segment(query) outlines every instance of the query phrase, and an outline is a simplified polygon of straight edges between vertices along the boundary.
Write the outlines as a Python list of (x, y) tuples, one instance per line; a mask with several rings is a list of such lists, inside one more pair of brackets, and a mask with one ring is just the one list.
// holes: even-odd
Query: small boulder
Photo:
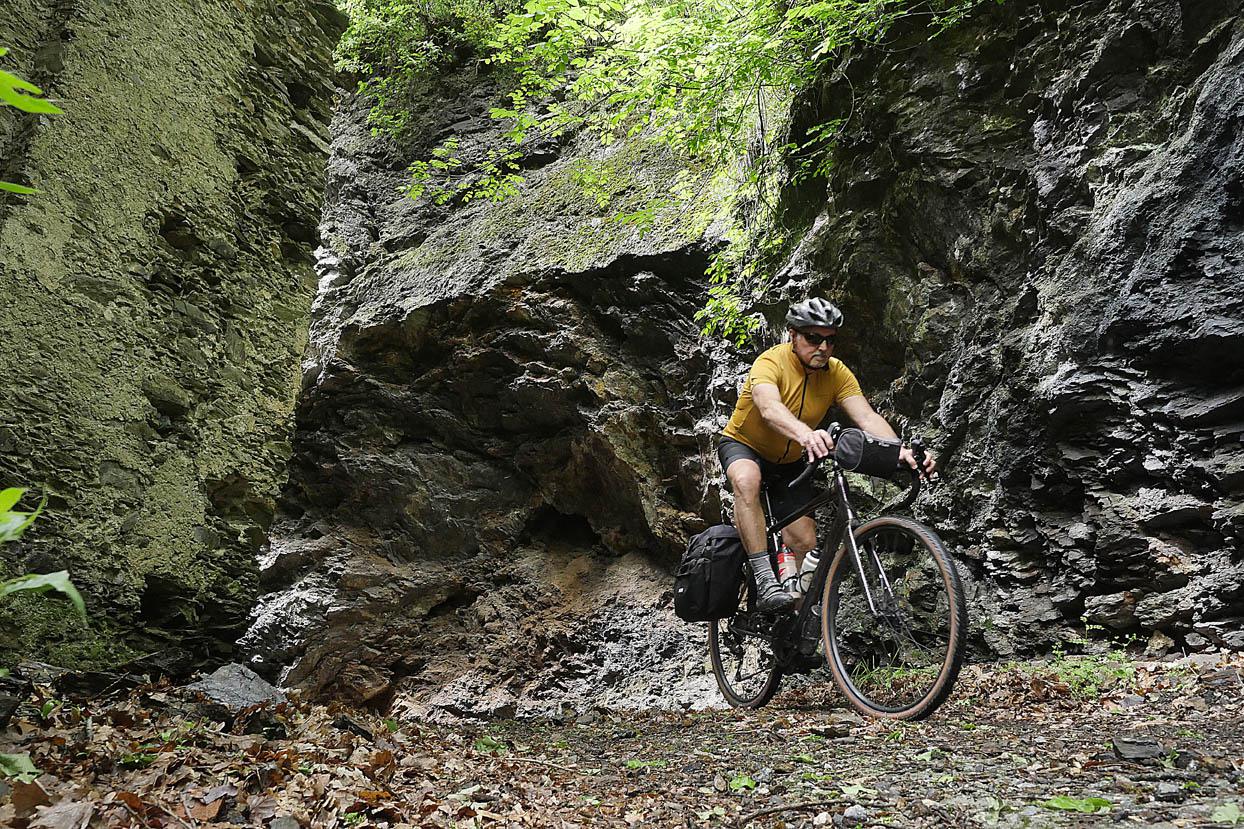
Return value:
[(854, 826), (862, 824), (869, 819), (869, 813), (867, 809), (858, 804), (853, 804), (846, 809), (842, 816), (844, 826)]
[(249, 669), (235, 662), (223, 666), (207, 677), (185, 687), (186, 691), (203, 695), (210, 710), (210, 715), (216, 718), (230, 718), (247, 709), (268, 704), (276, 705), (287, 700), (285, 694)]
[(1156, 799), (1160, 801), (1171, 802), (1179, 802), (1186, 799), (1187, 792), (1180, 783), (1168, 781), (1163, 781), (1158, 784), (1155, 794)]
[(1120, 759), (1132, 761), (1144, 761), (1153, 760), (1163, 756), (1167, 752), (1155, 739), (1143, 736), (1114, 736), (1113, 741), (1114, 752)]

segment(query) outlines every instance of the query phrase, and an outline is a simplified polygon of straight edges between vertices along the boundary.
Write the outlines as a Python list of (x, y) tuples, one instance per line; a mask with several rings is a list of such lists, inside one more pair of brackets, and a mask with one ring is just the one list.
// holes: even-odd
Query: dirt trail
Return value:
[(0, 824), (20, 827), (265, 825), (278, 829), (306, 826), (548, 827), (639, 826), (1077, 826), (1114, 824), (1175, 827), (1228, 826), (1244, 820), (1244, 657), (1222, 655), (1159, 664), (1064, 658), (1050, 664), (970, 667), (951, 701), (930, 721), (909, 725), (864, 720), (838, 707), (836, 693), (820, 686), (786, 693), (760, 712), (715, 711), (680, 714), (587, 710), (572, 718), (428, 725), (401, 699), (387, 715), (293, 703), (240, 718), (229, 727), (194, 722), (171, 690), (146, 689), (107, 704), (52, 707), (40, 723), (37, 696), (0, 745), (0, 751), (27, 750), (43, 775), (34, 783), (0, 785)]

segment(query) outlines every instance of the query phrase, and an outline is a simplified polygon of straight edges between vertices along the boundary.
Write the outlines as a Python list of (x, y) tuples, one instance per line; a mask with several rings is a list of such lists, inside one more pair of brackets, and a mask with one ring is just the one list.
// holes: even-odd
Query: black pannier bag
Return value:
[(835, 442), (834, 457), (838, 464), (847, 470), (867, 475), (886, 478), (895, 476), (899, 463), (899, 455), (902, 445), (900, 441), (879, 438), (855, 428), (841, 430)]
[(695, 622), (716, 620), (732, 616), (738, 606), (739, 592), (744, 579), (743, 566), (747, 557), (735, 526), (723, 525), (713, 526), (691, 538), (675, 576), (674, 589), (674, 603), (676, 615), (686, 621)]

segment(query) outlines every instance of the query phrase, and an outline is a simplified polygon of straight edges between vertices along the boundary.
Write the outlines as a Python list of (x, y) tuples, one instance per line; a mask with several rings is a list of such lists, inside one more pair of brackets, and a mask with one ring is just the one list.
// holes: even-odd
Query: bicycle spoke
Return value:
[[(749, 707), (761, 705), (771, 697), (781, 677), (776, 669), (763, 620), (755, 617), (750, 612), (742, 611), (732, 618), (710, 623), (709, 644), (714, 673), (723, 694), (731, 705)], [(745, 594), (741, 597), (740, 606), (746, 606)]]

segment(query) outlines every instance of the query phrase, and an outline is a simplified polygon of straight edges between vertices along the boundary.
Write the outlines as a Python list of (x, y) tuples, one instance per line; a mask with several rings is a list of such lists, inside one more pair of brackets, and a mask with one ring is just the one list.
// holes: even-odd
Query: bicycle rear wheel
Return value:
[[(928, 527), (907, 519), (881, 516), (860, 526), (854, 533), (866, 582), (862, 581), (848, 546), (844, 544), (831, 565), (822, 599), (822, 634), (834, 680), (852, 706), (868, 716), (907, 720), (923, 719), (933, 712), (949, 695), (959, 671), (966, 646), (967, 610), (960, 578), (941, 541)], [(873, 599), (876, 613), (869, 607), (865, 586)]]
[(740, 595), (739, 608), (735, 615), (726, 619), (709, 622), (708, 646), (713, 672), (722, 695), (732, 707), (758, 708), (770, 700), (780, 685), (782, 673), (770, 644), (763, 636), (767, 635), (766, 618), (751, 610), (749, 579), (745, 579)]

